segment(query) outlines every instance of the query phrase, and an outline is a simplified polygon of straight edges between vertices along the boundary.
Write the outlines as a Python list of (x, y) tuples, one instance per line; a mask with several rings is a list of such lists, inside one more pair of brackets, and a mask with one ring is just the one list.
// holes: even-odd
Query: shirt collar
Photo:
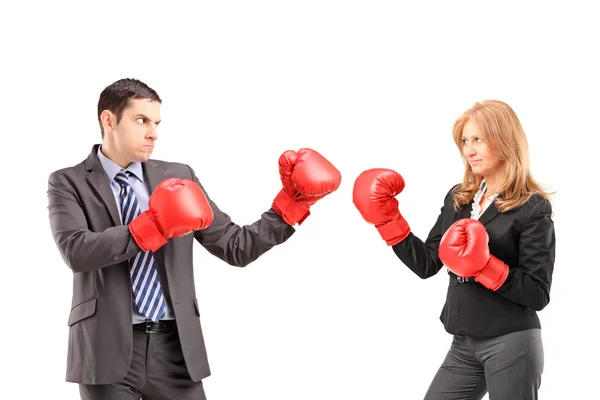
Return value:
[[(97, 151), (97, 157), (103, 168), (109, 181), (112, 182), (119, 171), (124, 170), (118, 165), (104, 155), (101, 150), (102, 146), (100, 145)], [(142, 166), (142, 162), (132, 162), (124, 169), (130, 172), (143, 183), (144, 182)]]
[[(487, 188), (487, 183), (485, 179), (482, 179), (478, 190), (476, 194), (476, 198), (477, 196), (480, 200)], [(489, 194), (488, 199), (495, 198), (500, 195), (497, 193), (491, 195), (490, 196)]]

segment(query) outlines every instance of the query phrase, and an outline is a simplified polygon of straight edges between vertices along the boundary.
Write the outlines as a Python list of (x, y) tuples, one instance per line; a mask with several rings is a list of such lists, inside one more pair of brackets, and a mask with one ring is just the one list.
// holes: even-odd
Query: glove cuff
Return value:
[(282, 188), (275, 198), (272, 204), (272, 207), (289, 225), (294, 226), (296, 223), (300, 225), (310, 214), (309, 207), (294, 201)]
[(394, 221), (384, 225), (376, 226), (376, 228), (388, 246), (393, 246), (399, 243), (405, 239), (410, 234), (411, 230), (406, 220), (399, 214), (397, 218)]
[(490, 290), (495, 291), (499, 289), (503, 284), (506, 280), (508, 276), (509, 270), (508, 266), (503, 262), (494, 256), (490, 256), (490, 260), (481, 272), (476, 278), (477, 281)]
[(128, 226), (129, 230), (139, 247), (145, 252), (149, 250), (154, 252), (167, 243), (167, 241), (157, 226), (149, 210), (147, 210), (130, 222)]

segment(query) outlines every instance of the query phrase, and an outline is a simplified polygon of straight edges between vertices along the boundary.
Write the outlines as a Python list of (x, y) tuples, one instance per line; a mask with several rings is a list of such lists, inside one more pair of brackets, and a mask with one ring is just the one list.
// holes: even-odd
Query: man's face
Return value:
[(116, 124), (116, 116), (111, 113), (113, 123), (109, 126), (110, 133), (105, 131), (105, 139), (111, 141), (109, 145), (112, 150), (113, 156), (126, 165), (132, 162), (144, 162), (149, 159), (153, 151), (155, 142), (157, 138), (157, 127), (160, 122), (160, 103), (156, 101), (148, 99), (130, 99), (128, 105), (124, 110), (121, 118), (118, 124)]

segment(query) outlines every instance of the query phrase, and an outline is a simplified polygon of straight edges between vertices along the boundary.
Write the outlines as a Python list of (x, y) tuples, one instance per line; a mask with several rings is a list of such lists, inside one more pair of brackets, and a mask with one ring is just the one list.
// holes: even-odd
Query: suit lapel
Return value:
[(106, 174), (99, 161), (96, 154), (99, 145), (94, 145), (91, 153), (86, 160), (86, 168), (90, 173), (87, 178), (88, 181), (95, 192), (99, 195), (109, 212), (113, 221), (114, 225), (122, 225), (117, 207), (112, 190), (111, 190), (110, 185), (106, 177)]
[(470, 218), (471, 213), (472, 209), (472, 205), (470, 203), (469, 205), (465, 205), (459, 213), (455, 212), (454, 215), (452, 223), (453, 223), (461, 219), (468, 218)]
[[(151, 196), (158, 184), (166, 178), (163, 168), (162, 170), (155, 161), (149, 160), (147, 162), (143, 162), (142, 165), (143, 171), (148, 182), (149, 195)], [(167, 244), (158, 249), (154, 254), (155, 258), (159, 265), (165, 266), (165, 270), (167, 271), (167, 276), (170, 277), (170, 272), (167, 267), (168, 263), (164, 262), (169, 256), (170, 250), (172, 246), (172, 242), (170, 239)]]
[[(484, 225), (489, 222), (498, 215), (500, 214), (499, 210), (496, 208), (495, 203), (491, 203), (488, 207), (480, 217), (478, 220)], [(472, 203), (464, 207), (460, 213), (455, 213), (453, 223), (461, 219), (467, 218), (471, 218), (472, 207)]]
[(151, 196), (158, 184), (166, 178), (163, 169), (159, 168), (157, 163), (151, 160), (143, 163), (142, 164), (145, 175), (148, 180), (149, 192)]
[(498, 215), (499, 215), (499, 211), (496, 206), (494, 201), (492, 202), (483, 213), (478, 220), (484, 225), (489, 222)]

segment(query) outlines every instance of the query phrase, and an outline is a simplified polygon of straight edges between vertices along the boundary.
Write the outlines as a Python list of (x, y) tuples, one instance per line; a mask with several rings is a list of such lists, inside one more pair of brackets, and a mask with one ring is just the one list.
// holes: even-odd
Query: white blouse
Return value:
[(481, 210), (480, 203), (481, 199), (487, 187), (488, 186), (484, 178), (481, 183), (478, 191), (477, 191), (473, 200), (472, 207), (471, 218), (478, 220), (483, 213), (487, 208), (494, 200), (498, 195), (498, 193), (488, 196)]

